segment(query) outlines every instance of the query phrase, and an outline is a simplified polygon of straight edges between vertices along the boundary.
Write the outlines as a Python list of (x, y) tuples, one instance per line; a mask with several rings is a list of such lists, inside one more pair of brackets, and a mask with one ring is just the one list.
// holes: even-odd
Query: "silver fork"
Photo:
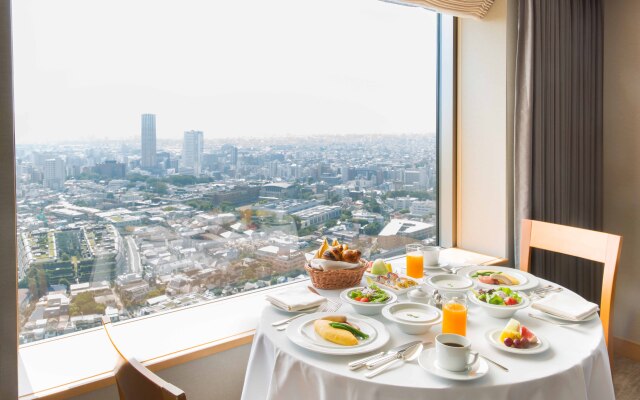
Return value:
[[(342, 303), (333, 302), (333, 303), (326, 302), (315, 311), (313, 312), (334, 312), (338, 310), (342, 305)], [(308, 313), (303, 313), (290, 318), (285, 322), (277, 325), (276, 330), (278, 331), (282, 331), (286, 330), (289, 325), (291, 321), (295, 320), (297, 318), (307, 314)]]

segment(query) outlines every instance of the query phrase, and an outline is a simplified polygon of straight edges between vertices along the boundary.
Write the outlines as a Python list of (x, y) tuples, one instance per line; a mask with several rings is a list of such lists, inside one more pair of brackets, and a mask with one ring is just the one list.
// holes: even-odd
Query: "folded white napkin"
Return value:
[(311, 292), (305, 287), (293, 288), (267, 295), (266, 300), (270, 302), (275, 306), (282, 309), (290, 311), (298, 311), (308, 309), (322, 304), (326, 299), (321, 296)]
[(563, 318), (571, 320), (580, 321), (590, 316), (599, 309), (598, 305), (588, 301), (577, 295), (566, 291), (562, 291), (549, 296), (533, 303), (532, 308)]

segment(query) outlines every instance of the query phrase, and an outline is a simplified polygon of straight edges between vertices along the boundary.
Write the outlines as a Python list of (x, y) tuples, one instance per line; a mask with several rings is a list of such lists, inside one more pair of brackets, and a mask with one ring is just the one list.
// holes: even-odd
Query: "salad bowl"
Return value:
[(340, 299), (345, 303), (349, 304), (358, 313), (364, 315), (375, 315), (380, 314), (381, 310), (386, 306), (397, 301), (397, 296), (392, 292), (381, 288), (374, 284), (368, 286), (354, 287), (344, 290), (340, 295)]
[[(484, 301), (478, 298), (482, 293), (475, 291), (470, 291), (468, 295), (470, 301), (484, 310), (491, 317), (502, 319), (511, 318), (518, 310), (526, 308), (530, 305), (530, 301), (527, 296), (519, 292), (513, 291), (510, 288), (501, 288), (493, 290), (492, 296), (486, 293), (485, 294)], [(512, 301), (506, 300), (511, 298), (516, 299), (516, 304), (508, 304)], [(503, 293), (506, 295), (500, 295), (502, 302), (499, 301), (501, 300), (494, 297), (499, 295), (498, 291)]]

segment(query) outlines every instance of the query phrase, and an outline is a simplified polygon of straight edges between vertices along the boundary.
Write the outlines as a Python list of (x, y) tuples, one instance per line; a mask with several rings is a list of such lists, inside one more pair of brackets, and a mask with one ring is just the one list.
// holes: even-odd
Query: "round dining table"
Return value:
[[(374, 378), (366, 379), (367, 368), (353, 371), (348, 368), (348, 362), (416, 340), (433, 343), (436, 335), (441, 332), (441, 324), (422, 335), (407, 335), (381, 315), (371, 317), (383, 323), (390, 333), (390, 340), (380, 349), (366, 354), (339, 356), (315, 353), (291, 342), (284, 331), (279, 331), (270, 324), (292, 315), (265, 305), (253, 342), (242, 394), (242, 400), (287, 399), (324, 400), (419, 399), (440, 400), (466, 399), (481, 400), (520, 400), (581, 399), (602, 400), (615, 399), (609, 360), (600, 319), (569, 325), (557, 325), (530, 317), (531, 308), (518, 310), (513, 317), (550, 343), (550, 348), (543, 353), (527, 355), (509, 353), (493, 347), (485, 337), (487, 331), (505, 327), (508, 320), (492, 318), (476, 305), (469, 303), (467, 333), (474, 350), (507, 368), (508, 372), (491, 363), (486, 375), (472, 381), (457, 381), (440, 378), (421, 368), (417, 361), (399, 363)], [(338, 301), (340, 290), (319, 290), (323, 296)], [(336, 314), (357, 314), (349, 304), (343, 304)], [(408, 301), (406, 295), (400, 295), (398, 301)], [(433, 346), (425, 345), (425, 350)]]

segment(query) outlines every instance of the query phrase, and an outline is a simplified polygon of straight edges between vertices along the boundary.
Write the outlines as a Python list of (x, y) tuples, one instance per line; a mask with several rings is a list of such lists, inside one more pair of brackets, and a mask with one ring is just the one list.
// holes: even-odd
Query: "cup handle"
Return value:
[(475, 351), (470, 351), (469, 354), (467, 365), (467, 367), (470, 367), (475, 364), (479, 356), (479, 353)]

